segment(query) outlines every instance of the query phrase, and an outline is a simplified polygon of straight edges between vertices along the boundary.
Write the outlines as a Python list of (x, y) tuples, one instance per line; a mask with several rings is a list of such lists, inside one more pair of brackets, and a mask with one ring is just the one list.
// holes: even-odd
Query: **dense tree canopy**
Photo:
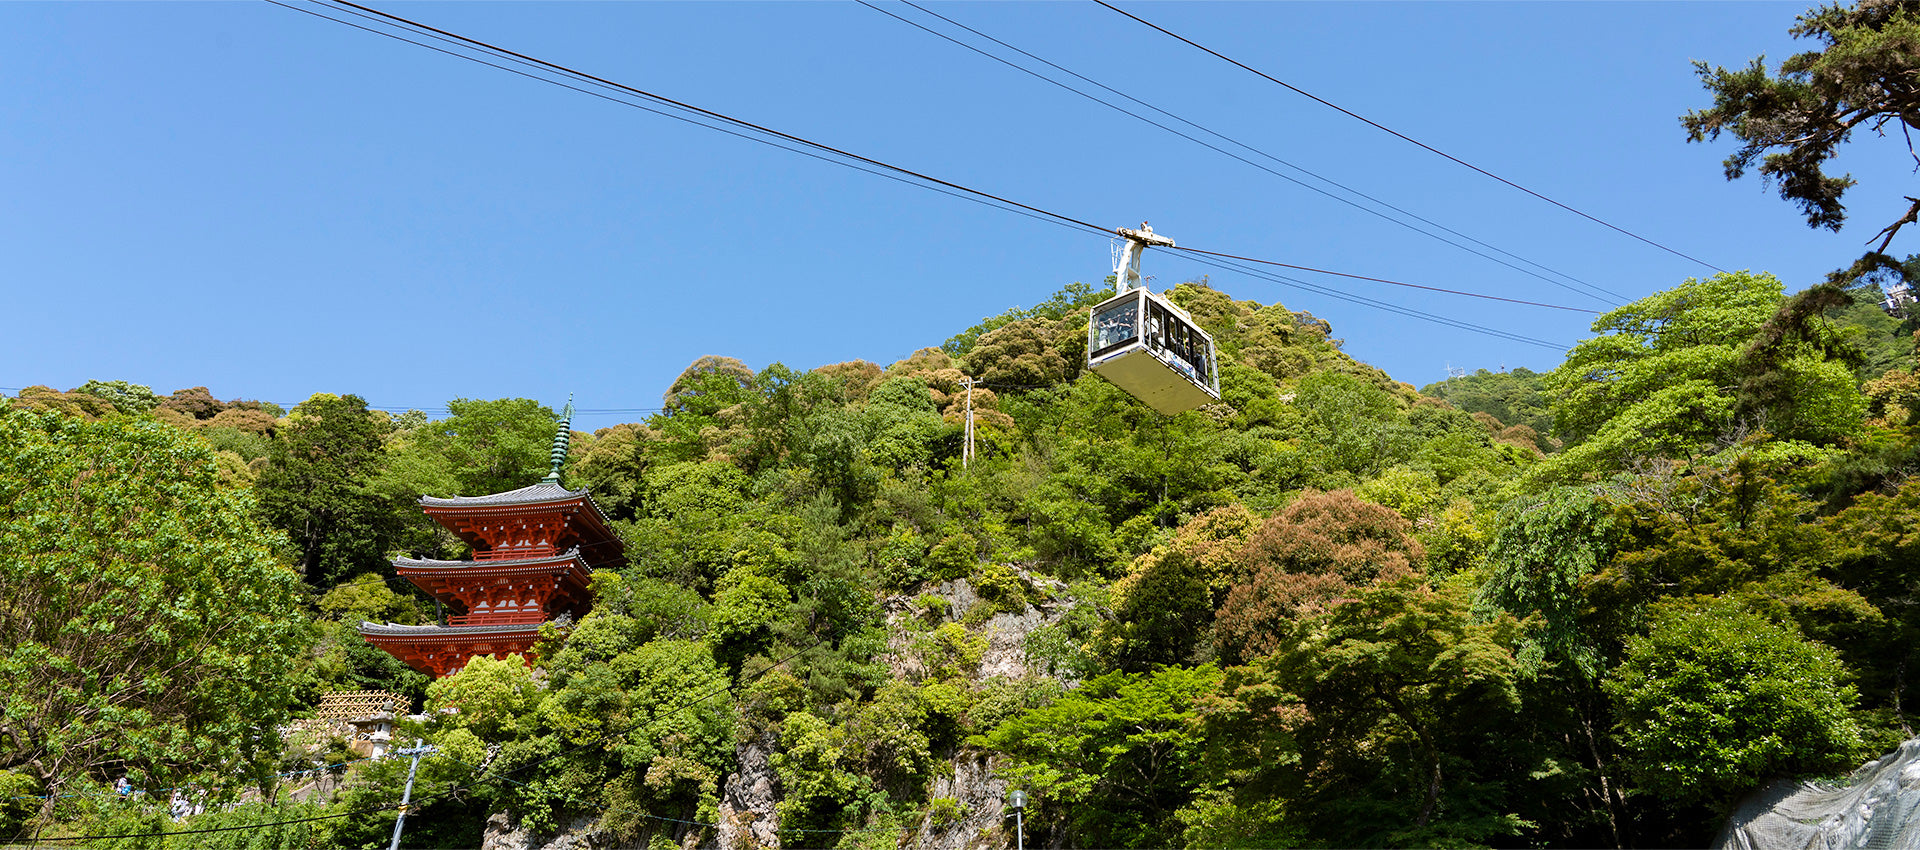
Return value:
[[(139, 477), (129, 498), (48, 535), (44, 518), (0, 525), (0, 542), (92, 557), (91, 583), (37, 581), (0, 621), (34, 625), (97, 661), (12, 663), (6, 734), (37, 709), (20, 692), (95, 698), (74, 671), (166, 661), (176, 644), (108, 657), (178, 624), (180, 592), (139, 570), (172, 571), (218, 586), (237, 630), (277, 654), (243, 663), (218, 645), (204, 655), (225, 674), (204, 691), (267, 716), (338, 690), (393, 689), (431, 711), (397, 731), (434, 744), (408, 824), (421, 843), (474, 846), (490, 814), (512, 827), (621, 846), (719, 844), (717, 830), (747, 827), (761, 845), (885, 848), (1000, 843), (1008, 786), (1030, 793), (1025, 827), (1034, 846), (1693, 846), (1708, 842), (1728, 801), (1774, 776), (1836, 771), (1905, 737), (1920, 624), (1914, 529), (1920, 527), (1920, 384), (1902, 328), (1839, 285), (1790, 294), (1770, 275), (1740, 272), (1685, 282), (1609, 313), (1551, 374), (1483, 371), (1417, 391), (1346, 355), (1325, 320), (1188, 281), (1167, 293), (1219, 342), (1221, 401), (1169, 418), (1084, 369), (1084, 309), (1105, 293), (1077, 284), (891, 363), (852, 361), (805, 370), (707, 355), (688, 365), (654, 417), (574, 437), (565, 483), (589, 488), (628, 546), (625, 566), (593, 575), (593, 610), (549, 625), (525, 659), (479, 660), (435, 683), (359, 638), (360, 620), (431, 624), (445, 613), (386, 567), (394, 554), (459, 558), (466, 545), (420, 514), (419, 495), (480, 495), (532, 485), (547, 471), (553, 412), (533, 399), (454, 400), (446, 417), (371, 413), (356, 396), (318, 394), (288, 415), (193, 388), (163, 399), (111, 382), (24, 392), (4, 419), (34, 477), (0, 480), (32, 516), (84, 503), (125, 464), (61, 460), (92, 444), (148, 446), (165, 474)], [(85, 789), (121, 770), (262, 778), (274, 740), (165, 689), (181, 677), (149, 676), (123, 692), (161, 700), (138, 736), (107, 743), (83, 716), (66, 787)], [(405, 764), (354, 761), (336, 798), (300, 812), (334, 819), (256, 833), (286, 843), (357, 846), (385, 841)], [(141, 834), (173, 823), (152, 801), (39, 803), (53, 782), (17, 761), (0, 765), (0, 788), (37, 801), (0, 807), (0, 827), (39, 818), (57, 831)], [(286, 774), (350, 760), (344, 743), (305, 736), (276, 753)], [(224, 549), (181, 536), (168, 506), (224, 517)], [(44, 614), (87, 587), (111, 608), (55, 622)], [(311, 601), (299, 605), (277, 556), (305, 565)], [(249, 494), (289, 542), (245, 526)], [(976, 416), (975, 453), (962, 460), (968, 399)], [(226, 750), (194, 737), (227, 729)], [(114, 593), (140, 593), (125, 617)], [(119, 539), (93, 530), (111, 513)]]
[(277, 725), (292, 707), (294, 659), (308, 640), (297, 576), (276, 556), (280, 541), (256, 522), (249, 496), (216, 487), (212, 453), (195, 440), (156, 422), (117, 418), (90, 423), (56, 414), (0, 410), (0, 545), (0, 700), (0, 771), (20, 771), (32, 779), (32, 792), (54, 798), (73, 786), (128, 776), (138, 785), (164, 787), (190, 778), (229, 786), (261, 777), (260, 769), (272, 764)]

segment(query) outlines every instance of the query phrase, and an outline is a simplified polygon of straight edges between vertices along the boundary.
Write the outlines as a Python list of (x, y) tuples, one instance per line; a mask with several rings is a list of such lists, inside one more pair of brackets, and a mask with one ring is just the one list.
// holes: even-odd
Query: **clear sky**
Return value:
[[(858, 358), (886, 365), (1010, 307), (1032, 305), (1073, 280), (1098, 283), (1111, 269), (1109, 240), (699, 128), (271, 4), (0, 2), (0, 388), (125, 379), (165, 392), (205, 384), (215, 396), (295, 403), (316, 392), (358, 393), (376, 407), (429, 409), (453, 399), (521, 396), (608, 412), (575, 419), (585, 429), (640, 419), (688, 362), (708, 353), (802, 369)], [(1152, 225), (1187, 246), (1447, 288), (1596, 309), (1612, 306), (1382, 220), (993, 61), (854, 2), (560, 3), (379, 3), (379, 9), (1105, 227)], [(1719, 164), (1733, 144), (1686, 144), (1677, 116), (1708, 103), (1689, 62), (1733, 65), (1810, 48), (1785, 35), (1806, 2), (1118, 3), (1121, 7), (1301, 88), (1588, 213), (1723, 268), (1773, 271), (1797, 291), (1848, 260), (1904, 207), (1913, 165), (1900, 139), (1861, 138), (1841, 162), (1859, 178), (1846, 232), (1816, 232), (1758, 180), (1724, 181)], [(1200, 125), (1519, 257), (1630, 300), (1712, 271), (1504, 187), (1094, 4), (1062, 2), (924, 3), (931, 10)], [(1445, 327), (1153, 251), (1144, 263), (1156, 289), (1201, 275), (1231, 294), (1328, 318), (1349, 353), (1417, 386), (1444, 378), (1448, 367), (1551, 369), (1594, 317), (1288, 272), (1310, 283), (1561, 345), (1553, 349)], [(879, 6), (1000, 52), (998, 48), (892, 0)]]

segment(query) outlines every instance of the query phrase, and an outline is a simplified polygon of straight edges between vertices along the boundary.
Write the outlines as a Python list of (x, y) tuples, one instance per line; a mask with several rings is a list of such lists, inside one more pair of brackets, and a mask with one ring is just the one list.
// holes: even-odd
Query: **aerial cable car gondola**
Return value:
[(1145, 287), (1139, 268), (1141, 254), (1148, 245), (1174, 246), (1174, 240), (1154, 233), (1144, 222), (1140, 231), (1122, 228), (1116, 231), (1126, 242), (1115, 269), (1116, 296), (1090, 309), (1087, 367), (1162, 414), (1173, 415), (1220, 399), (1214, 341), (1185, 311)]

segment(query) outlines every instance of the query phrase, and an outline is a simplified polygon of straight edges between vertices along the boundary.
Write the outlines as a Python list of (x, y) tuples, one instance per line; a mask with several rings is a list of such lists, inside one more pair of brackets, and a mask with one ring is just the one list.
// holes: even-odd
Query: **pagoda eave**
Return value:
[(393, 655), (417, 671), (439, 678), (450, 676), (462, 669), (472, 657), (485, 656), (500, 660), (515, 654), (530, 660), (532, 647), (539, 641), (541, 623), (459, 627), (409, 626), (364, 622), (358, 630), (363, 639)]

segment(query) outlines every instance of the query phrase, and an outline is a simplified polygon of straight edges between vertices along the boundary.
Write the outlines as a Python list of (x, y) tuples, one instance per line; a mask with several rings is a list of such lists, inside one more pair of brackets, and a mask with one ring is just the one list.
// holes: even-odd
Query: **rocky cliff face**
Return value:
[(739, 770), (725, 779), (717, 829), (717, 850), (779, 850), (776, 783), (777, 779), (769, 763), (769, 756), (776, 742), (774, 734), (767, 730), (754, 739), (735, 746)]
[[(917, 597), (897, 596), (882, 601), (889, 625), (891, 651), (887, 659), (892, 676), (918, 680), (928, 673), (910, 646), (923, 627), (921, 605), (929, 595), (945, 606), (944, 620), (970, 624), (968, 631), (986, 640), (970, 679), (976, 684), (997, 678), (1018, 679), (1031, 673), (1023, 644), (1030, 632), (1058, 621), (1070, 603), (1043, 602), (1016, 612), (1000, 611), (989, 617), (967, 616), (976, 606), (988, 604), (965, 579), (938, 584)], [(932, 779), (926, 793), (927, 809), (899, 842), (900, 850), (997, 850), (1013, 843), (1014, 822), (1005, 802), (1009, 787), (987, 754), (963, 749), (952, 757), (949, 771)], [(718, 823), (713, 828), (693, 827), (674, 835), (674, 842), (687, 850), (778, 850), (780, 783), (769, 761), (779, 744), (776, 732), (766, 730), (736, 745), (736, 768), (722, 783)], [(599, 826), (595, 818), (581, 818), (556, 835), (539, 835), (513, 826), (506, 813), (489, 818), (481, 850), (619, 850), (648, 847), (652, 837), (643, 836), (623, 842)], [(1064, 585), (1050, 579), (1022, 576), (1040, 595), (1058, 597)]]

